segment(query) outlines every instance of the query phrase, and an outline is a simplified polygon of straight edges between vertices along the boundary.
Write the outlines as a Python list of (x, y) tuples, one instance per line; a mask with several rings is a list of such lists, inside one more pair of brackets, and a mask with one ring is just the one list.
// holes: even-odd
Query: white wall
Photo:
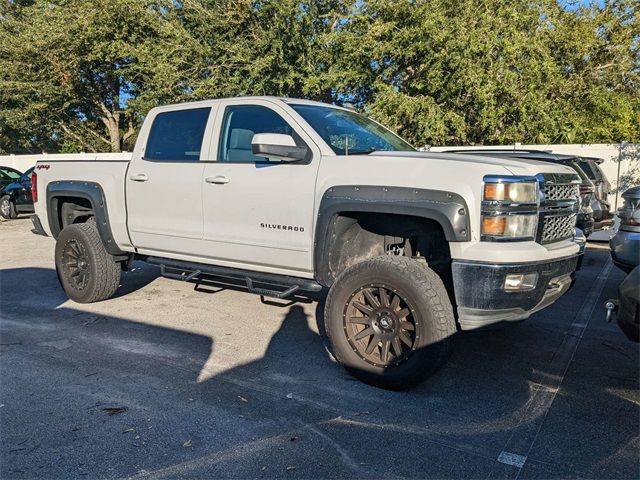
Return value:
[(22, 172), (23, 172), (34, 166), (38, 159), (42, 158), (42, 156), (36, 155), (0, 155), (0, 165), (14, 168)]
[[(449, 149), (490, 149), (530, 149), (547, 150), (557, 153), (601, 158), (605, 160), (601, 167), (611, 184), (613, 189), (617, 189), (617, 183), (618, 163), (620, 166), (620, 173), (621, 177), (640, 166), (640, 144), (626, 144), (621, 148), (621, 144), (567, 144), (545, 145), (532, 145), (515, 143), (511, 145), (493, 146), (455, 147), (450, 146), (446, 147), (431, 147), (429, 151), (441, 151)], [(615, 206), (616, 197), (618, 197), (618, 206), (621, 205), (618, 194), (610, 194), (611, 209), (614, 210)], [(622, 161), (618, 162), (621, 157)]]

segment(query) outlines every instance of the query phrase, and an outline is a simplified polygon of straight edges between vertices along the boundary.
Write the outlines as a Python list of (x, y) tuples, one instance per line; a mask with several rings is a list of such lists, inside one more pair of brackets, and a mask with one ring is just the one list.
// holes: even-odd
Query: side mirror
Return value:
[(269, 133), (260, 133), (254, 135), (252, 139), (252, 154), (263, 157), (276, 158), (285, 161), (296, 161), (305, 159), (309, 148), (305, 146), (297, 146), (292, 136), (283, 134)]

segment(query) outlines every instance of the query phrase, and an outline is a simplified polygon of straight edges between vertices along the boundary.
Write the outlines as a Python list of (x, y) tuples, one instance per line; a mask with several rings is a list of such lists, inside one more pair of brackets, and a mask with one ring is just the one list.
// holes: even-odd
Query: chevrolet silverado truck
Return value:
[(330, 353), (354, 376), (373, 385), (394, 389), (412, 386), (431, 374), (445, 361), (456, 331), (523, 319), (555, 301), (570, 288), (581, 250), (574, 236), (580, 179), (570, 167), (523, 159), (420, 152), (385, 127), (349, 109), (311, 101), (270, 97), (243, 97), (165, 106), (152, 109), (143, 123), (134, 151), (117, 156), (87, 155), (72, 161), (52, 155), (37, 163), (32, 183), (35, 207), (34, 232), (56, 238), (55, 263), (60, 283), (69, 298), (77, 302), (93, 302), (109, 299), (120, 285), (121, 275), (137, 259), (160, 267), (163, 276), (178, 279), (231, 278), (245, 282), (249, 292), (280, 298), (328, 289), (323, 316)]

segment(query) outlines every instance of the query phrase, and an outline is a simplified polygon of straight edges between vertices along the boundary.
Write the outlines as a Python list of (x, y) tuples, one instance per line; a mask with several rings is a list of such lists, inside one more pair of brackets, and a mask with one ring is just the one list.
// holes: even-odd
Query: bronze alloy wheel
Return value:
[(90, 278), (89, 260), (86, 249), (83, 244), (72, 238), (64, 244), (63, 251), (63, 256), (62, 261), (63, 273), (68, 282), (74, 286), (74, 288), (80, 291), (84, 290), (88, 283)]
[(407, 360), (415, 349), (416, 342), (419, 338), (416, 333), (417, 321), (415, 317), (415, 311), (402, 294), (389, 286), (373, 284), (357, 289), (349, 298), (344, 309), (343, 320), (343, 325), (348, 342), (355, 353), (368, 363), (377, 367), (395, 367)]

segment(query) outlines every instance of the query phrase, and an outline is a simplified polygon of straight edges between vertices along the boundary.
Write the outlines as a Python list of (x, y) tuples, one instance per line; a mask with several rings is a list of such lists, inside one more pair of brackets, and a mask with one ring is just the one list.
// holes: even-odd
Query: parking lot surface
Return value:
[(68, 301), (57, 282), (53, 260), (54, 240), (31, 234), (28, 217), (0, 223), (0, 478), (328, 478), (332, 477), (511, 478), (638, 478), (640, 444), (638, 347), (604, 319), (603, 301), (613, 296), (624, 274), (611, 265), (607, 248), (591, 244), (574, 288), (558, 302), (522, 323), (459, 335), (450, 361), (436, 375), (416, 389), (403, 392), (382, 391), (353, 380), (326, 354), (316, 321), (318, 301), (261, 303), (260, 298), (235, 288), (177, 282), (159, 277), (157, 268), (141, 265), (124, 276), (115, 299), (87, 306)]

